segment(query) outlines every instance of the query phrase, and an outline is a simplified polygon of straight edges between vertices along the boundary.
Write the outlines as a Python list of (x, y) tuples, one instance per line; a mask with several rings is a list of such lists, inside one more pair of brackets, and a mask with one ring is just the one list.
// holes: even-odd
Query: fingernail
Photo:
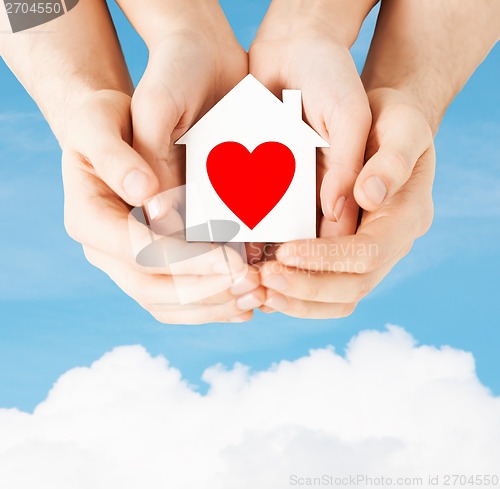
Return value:
[(239, 296), (248, 293), (254, 290), (258, 287), (258, 283), (256, 283), (247, 277), (243, 276), (236, 279), (230, 289), (231, 294)]
[(146, 205), (147, 210), (148, 214), (150, 220), (154, 220), (155, 218), (159, 216), (161, 209), (161, 203), (159, 197), (155, 197), (149, 201)]
[(253, 309), (259, 307), (262, 303), (255, 295), (251, 294), (247, 294), (239, 298), (236, 302), (237, 307), (241, 310), (246, 311), (252, 310)]
[(145, 199), (148, 189), (149, 179), (148, 175), (144, 172), (140, 170), (134, 170), (126, 176), (123, 182), (123, 189), (132, 201), (141, 202)]
[(335, 205), (333, 212), (334, 221), (339, 222), (343, 213), (345, 206), (346, 200), (345, 196), (340, 196), (342, 197), (339, 197)]
[(283, 291), (287, 288), (288, 282), (283, 275), (275, 274), (263, 275), (262, 281), (263, 285), (273, 290)]
[(379, 205), (383, 202), (387, 194), (387, 188), (384, 182), (380, 177), (376, 176), (370, 176), (366, 181), (363, 187), (364, 191), (367, 196), (374, 204)]
[(288, 301), (287, 301), (286, 297), (280, 294), (276, 294), (266, 300), (265, 305), (273, 309), (278, 311), (286, 309), (288, 305)]

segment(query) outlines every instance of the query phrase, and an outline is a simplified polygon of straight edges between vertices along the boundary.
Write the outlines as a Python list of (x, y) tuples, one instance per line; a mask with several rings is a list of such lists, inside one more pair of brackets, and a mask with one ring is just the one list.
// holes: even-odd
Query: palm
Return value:
[[(305, 119), (324, 139), (330, 142), (331, 148), (319, 151), (317, 161), (318, 228), (320, 235), (336, 236), (355, 233), (358, 217), (358, 207), (352, 195), (354, 183), (363, 163), (364, 151), (371, 118), (366, 95), (350, 53), (346, 48), (327, 38), (307, 35), (276, 39), (264, 33), (258, 36), (250, 51), (250, 69), (253, 74), (278, 96), (284, 88), (300, 89), (302, 93)], [(342, 196), (346, 197), (345, 207), (339, 222), (333, 222), (335, 202)]]
[(196, 121), (214, 105), (246, 75), (248, 69), (247, 56), (243, 49), (236, 43), (227, 46), (203, 42), (191, 33), (180, 36), (167, 37), (157, 45), (151, 53), (147, 69), (133, 96), (132, 103), (132, 111), (134, 127), (134, 146), (153, 167), (160, 180), (160, 187), (162, 191), (180, 186), (185, 184), (185, 161), (184, 150), (174, 144)]

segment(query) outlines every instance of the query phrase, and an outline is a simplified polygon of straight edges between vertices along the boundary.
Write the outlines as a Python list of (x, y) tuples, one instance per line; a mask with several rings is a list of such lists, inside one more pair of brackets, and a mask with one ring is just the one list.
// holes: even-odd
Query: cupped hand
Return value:
[(415, 240), (429, 229), (433, 216), (432, 188), (435, 168), (435, 154), (432, 132), (424, 116), (409, 99), (396, 90), (380, 88), (368, 93), (373, 119), (367, 146), (367, 161), (356, 182), (354, 193), (359, 204), (365, 209), (358, 229), (355, 235), (341, 236), (330, 232), (329, 226), (322, 226), (319, 239), (292, 242), (282, 245), (276, 252), (276, 260), (261, 264), (262, 284), (268, 288), (267, 300), (263, 308), (265, 312), (279, 311), (292, 316), (308, 318), (336, 318), (351, 314), (360, 300), (370, 292), (410, 250)]
[(330, 234), (338, 236), (354, 233), (357, 225), (359, 209), (353, 195), (354, 183), (363, 165), (364, 152), (371, 123), (371, 115), (367, 97), (347, 44), (336, 35), (335, 27), (324, 17), (319, 17), (313, 8), (297, 11), (285, 5), (273, 8), (273, 3), (259, 30), (250, 50), (250, 72), (280, 98), (282, 89), (301, 89), (305, 119), (332, 147), (320, 150), (317, 168), (318, 190), (318, 214), (322, 227), (327, 228)]
[[(218, 4), (214, 5), (207, 11), (198, 12), (188, 9), (182, 16), (182, 20), (173, 26), (167, 18), (162, 32), (148, 37), (147, 42), (150, 56), (146, 71), (136, 89), (132, 99), (133, 146), (153, 168), (160, 181), (161, 191), (185, 184), (185, 161), (183, 148), (174, 148), (173, 143), (240, 81), (248, 74), (248, 56), (236, 40), (229, 24)], [(165, 213), (166, 209), (156, 207), (151, 209), (153, 219)], [(162, 19), (156, 21), (158, 29)]]
[[(257, 271), (246, 266), (240, 255), (230, 248), (225, 249), (226, 255), (213, 253), (210, 245), (185, 243), (183, 235), (178, 239), (157, 234), (139, 221), (130, 217), (132, 206), (141, 206), (145, 195), (153, 195), (160, 190), (158, 179), (151, 167), (130, 145), (132, 137), (129, 95), (115, 91), (101, 91), (88, 98), (74, 114), (68, 126), (63, 146), (63, 176), (65, 195), (65, 222), (69, 235), (82, 244), (88, 260), (111, 277), (122, 289), (161, 322), (191, 324), (225, 321), (244, 321), (251, 318), (253, 309), (262, 304), (265, 293), (260, 285)], [(137, 264), (137, 251), (153, 242), (159, 242), (193, 257), (172, 265), (167, 259), (158, 266), (148, 267)], [(199, 300), (185, 304), (179, 304), (179, 290), (196, 290)], [(169, 199), (161, 199), (169, 221), (175, 220), (175, 206), (165, 204)]]

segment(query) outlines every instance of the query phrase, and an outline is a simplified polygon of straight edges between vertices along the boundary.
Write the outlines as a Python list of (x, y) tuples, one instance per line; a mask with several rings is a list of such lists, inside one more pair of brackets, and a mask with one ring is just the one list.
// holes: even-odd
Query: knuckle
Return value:
[(98, 162), (95, 158), (92, 163), (97, 172), (99, 173), (109, 168), (114, 168), (118, 165), (117, 158), (117, 153), (116, 148), (110, 143), (101, 143), (99, 146), (99, 157)]
[(173, 308), (169, 308), (165, 306), (160, 308), (154, 309), (150, 307), (146, 307), (142, 306), (156, 321), (162, 324), (166, 325), (189, 324), (201, 324), (199, 321), (199, 317), (193, 312), (187, 315), (186, 312), (182, 312), (178, 309)]
[(433, 222), (434, 216), (434, 207), (433, 203), (431, 199), (428, 205), (424, 209), (421, 216), (420, 228), (419, 233), (419, 237), (427, 233), (431, 227)]
[(357, 304), (358, 303), (351, 303), (353, 304), (349, 304), (343, 305), (341, 312), (341, 316), (339, 317), (347, 317), (351, 315), (355, 311)]
[(134, 285), (129, 286), (128, 294), (142, 307), (150, 312), (157, 308), (160, 312), (163, 306), (156, 306), (152, 303), (151, 298), (148, 292), (139, 286), (134, 284)]
[(382, 262), (382, 257), (379, 251), (376, 252), (378, 253), (371, 253), (367, 256), (365, 257), (364, 266), (364, 272), (372, 272), (377, 270), (381, 266)]
[(82, 235), (81, 228), (79, 224), (77, 219), (76, 219), (66, 210), (64, 217), (64, 226), (68, 235), (70, 236), (70, 238), (79, 243), (82, 243)]
[(309, 279), (306, 286), (300, 289), (300, 295), (299, 299), (305, 300), (309, 300), (322, 301), (325, 297), (325, 290), (324, 286), (320, 286), (319, 279), (320, 278), (316, 272), (309, 272)]
[(97, 267), (96, 263), (97, 263), (95, 252), (91, 249), (85, 246), (82, 246), (83, 251), (85, 259), (92, 265), (96, 267)]
[(228, 290), (222, 292), (214, 294), (209, 295), (208, 294), (206, 298), (202, 299), (205, 304), (216, 305), (220, 305), (225, 304), (233, 300), (235, 300), (235, 297), (231, 294), (232, 293)]
[(214, 323), (224, 321), (243, 313), (245, 311), (241, 311), (236, 307), (236, 303), (234, 301), (225, 305), (217, 306), (213, 306), (210, 310), (209, 314), (204, 315), (203, 323)]
[(387, 158), (387, 163), (390, 169), (392, 174), (396, 176), (398, 182), (404, 182), (408, 179), (411, 174), (412, 170), (412, 165), (403, 154), (399, 151), (393, 151)]
[(292, 308), (291, 308), (293, 312), (290, 313), (294, 316), (294, 317), (304, 319), (302, 318), (307, 318), (311, 316), (311, 307), (308, 303), (303, 301), (297, 300), (298, 301), (294, 301)]
[(171, 315), (171, 314), (167, 313), (163, 311), (162, 312), (158, 311), (148, 311), (153, 318), (158, 322), (164, 324), (176, 324)]
[(372, 290), (374, 286), (371, 280), (367, 279), (368, 278), (363, 278), (360, 282), (359, 286), (356, 291), (354, 298), (355, 302), (358, 302), (365, 298)]
[(403, 248), (401, 256), (401, 258), (406, 257), (410, 252), (413, 246), (414, 242), (412, 240), (412, 242), (407, 245), (407, 246)]
[(372, 113), (370, 109), (369, 103), (367, 98), (365, 99), (360, 99), (358, 113), (359, 120), (360, 126), (369, 129), (372, 125), (373, 118)]

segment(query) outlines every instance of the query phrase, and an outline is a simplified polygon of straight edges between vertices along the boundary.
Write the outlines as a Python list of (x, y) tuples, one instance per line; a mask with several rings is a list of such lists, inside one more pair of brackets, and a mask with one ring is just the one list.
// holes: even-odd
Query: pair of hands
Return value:
[[(365, 92), (346, 43), (325, 28), (306, 27), (303, 17), (286, 18), (287, 31), (280, 12), (269, 12), (248, 55), (238, 44), (221, 10), (207, 19), (197, 16), (185, 27), (149, 41), (150, 58), (146, 72), (132, 97), (117, 90), (98, 90), (73, 114), (62, 143), (66, 226), (70, 235), (82, 244), (88, 260), (109, 275), (123, 290), (164, 323), (241, 322), (251, 318), (255, 307), (267, 312), (278, 311), (297, 317), (326, 318), (350, 315), (359, 301), (375, 287), (412, 246), (414, 240), (428, 229), (432, 218), (432, 185), (435, 161), (432, 133), (422, 113), (407, 95), (388, 87)], [(238, 255), (228, 248), (230, 264), (237, 276), (230, 276), (208, 254), (175, 273), (167, 262), (162, 269), (149, 269), (139, 266), (130, 242), (129, 215), (131, 206), (141, 206), (146, 200), (149, 218), (159, 220), (173, 210), (162, 199), (152, 197), (159, 192), (184, 185), (184, 160), (181, 152), (172, 143), (246, 75), (249, 71), (279, 96), (282, 88), (301, 88), (306, 119), (332, 146), (321, 154), (318, 164), (320, 228), (318, 240), (285, 243), (269, 256), (262, 247), (251, 246), (251, 262), (259, 262), (257, 267), (243, 263)], [(207, 298), (186, 306), (175, 305), (178, 284), (199, 289)], [(359, 204), (364, 210), (358, 228)], [(137, 222), (137, 234), (144, 233)], [(213, 296), (210, 291), (225, 289)]]

